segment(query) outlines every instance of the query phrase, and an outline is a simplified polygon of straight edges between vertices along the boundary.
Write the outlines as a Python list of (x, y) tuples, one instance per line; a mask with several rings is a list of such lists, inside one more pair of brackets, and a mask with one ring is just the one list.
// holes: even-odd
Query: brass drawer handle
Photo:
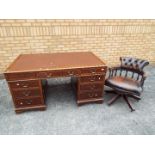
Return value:
[(32, 91), (29, 91), (21, 93), (26, 96), (29, 96), (31, 92)]
[(70, 76), (74, 75), (74, 72), (72, 71), (68, 71), (68, 73)]
[(48, 74), (47, 75), (48, 78), (52, 76), (52, 73), (50, 73)]
[(95, 87), (97, 86), (94, 85), (90, 86), (91, 91), (92, 90), (96, 88)]
[(28, 87), (28, 83), (26, 86), (26, 84), (24, 85), (22, 84), (20, 85), (20, 83), (17, 83), (16, 86), (22, 86), (20, 87), (27, 88)]
[(93, 94), (88, 94), (89, 97), (93, 97)]
[(99, 96), (97, 95), (99, 94), (95, 93), (95, 97)]
[(27, 101), (25, 102), (30, 105), (31, 103), (32, 105), (32, 100)]
[(22, 86), (25, 88), (26, 88), (29, 86), (27, 85)]
[(90, 80), (91, 82), (95, 81), (95, 77), (91, 77)]
[(96, 72), (96, 69), (92, 69), (91, 72), (93, 74), (97, 73)]

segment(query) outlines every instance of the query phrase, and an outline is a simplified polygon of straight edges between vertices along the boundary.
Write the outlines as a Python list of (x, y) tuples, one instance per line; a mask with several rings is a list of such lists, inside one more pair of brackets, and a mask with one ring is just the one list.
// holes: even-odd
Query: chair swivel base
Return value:
[(109, 102), (108, 100), (108, 104), (109, 106), (113, 104), (118, 98), (123, 97), (131, 111), (132, 112), (136, 110), (134, 109), (133, 109), (130, 102), (128, 98), (128, 96), (132, 97), (138, 100), (140, 100), (140, 97), (136, 96), (132, 96), (123, 94), (120, 93), (120, 94), (113, 90), (107, 90), (106, 93), (111, 93), (116, 94)]

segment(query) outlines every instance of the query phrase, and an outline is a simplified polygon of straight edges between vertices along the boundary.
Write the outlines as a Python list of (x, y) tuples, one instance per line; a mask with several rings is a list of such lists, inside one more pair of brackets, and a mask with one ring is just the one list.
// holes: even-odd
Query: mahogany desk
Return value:
[(9, 86), (12, 96), (14, 103), (15, 108), (15, 112), (18, 113), (28, 110), (45, 110), (46, 108), (44, 93), (44, 88), (42, 83), (43, 79), (58, 77), (72, 77), (73, 81), (75, 81), (76, 88), (77, 104), (79, 105), (90, 102), (98, 102), (102, 103), (103, 99), (103, 95), (105, 76), (107, 68), (104, 62), (100, 60), (97, 56), (90, 52), (75, 52), (73, 53), (64, 53), (42, 54), (25, 54), (19, 55), (16, 59), (7, 69), (4, 74)]

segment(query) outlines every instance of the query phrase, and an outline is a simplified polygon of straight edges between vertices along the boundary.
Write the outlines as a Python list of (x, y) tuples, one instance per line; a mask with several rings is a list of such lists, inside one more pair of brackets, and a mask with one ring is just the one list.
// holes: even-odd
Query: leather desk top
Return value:
[(51, 70), (58, 70), (63, 69), (78, 68), (93, 67), (106, 66), (105, 63), (96, 56), (91, 52), (71, 52), (69, 53), (56, 53), (32, 54), (23, 54), (19, 55), (11, 65), (7, 68), (5, 72), (7, 73), (16, 72), (25, 72), (32, 71)]

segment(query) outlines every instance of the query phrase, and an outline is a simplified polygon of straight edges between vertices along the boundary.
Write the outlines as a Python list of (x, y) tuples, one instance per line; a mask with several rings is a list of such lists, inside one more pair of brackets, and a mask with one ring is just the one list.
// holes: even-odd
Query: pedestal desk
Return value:
[(60, 77), (72, 77), (72, 82), (76, 89), (76, 94), (77, 104), (79, 105), (90, 102), (96, 102), (103, 103), (103, 94), (105, 77), (107, 68), (104, 62), (92, 53), (90, 52), (73, 52), (75, 53), (69, 52), (71, 53), (56, 53), (48, 54), (50, 53), (42, 54), (23, 54), (18, 56), (14, 61), (6, 70), (4, 74), (9, 86), (15, 108), (15, 112), (18, 113), (28, 110), (46, 110), (45, 97), (45, 91), (43, 81), (44, 79)]

